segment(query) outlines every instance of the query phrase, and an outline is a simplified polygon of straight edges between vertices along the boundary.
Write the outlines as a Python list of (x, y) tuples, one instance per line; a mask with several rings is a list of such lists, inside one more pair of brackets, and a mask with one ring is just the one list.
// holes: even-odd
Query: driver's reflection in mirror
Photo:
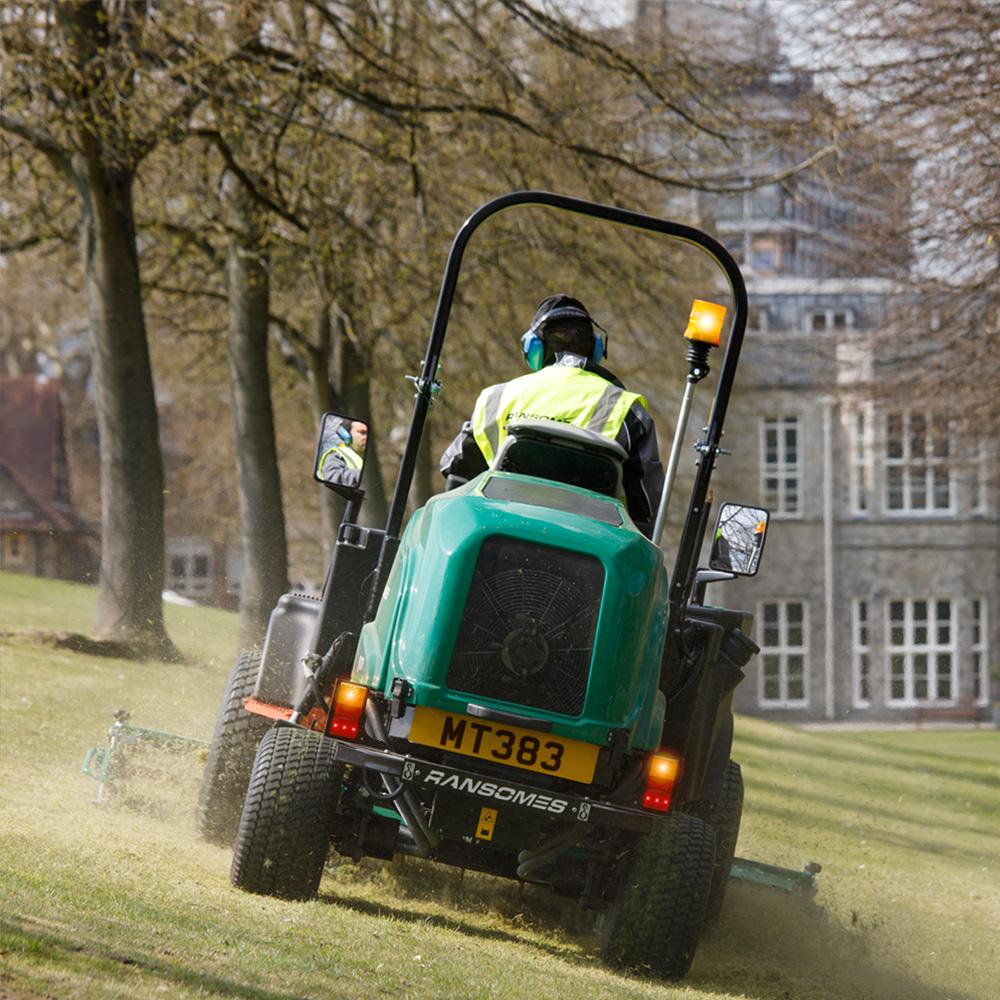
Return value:
[(318, 465), (317, 474), (323, 481), (353, 488), (359, 488), (367, 444), (368, 428), (363, 421), (337, 421), (321, 453)]

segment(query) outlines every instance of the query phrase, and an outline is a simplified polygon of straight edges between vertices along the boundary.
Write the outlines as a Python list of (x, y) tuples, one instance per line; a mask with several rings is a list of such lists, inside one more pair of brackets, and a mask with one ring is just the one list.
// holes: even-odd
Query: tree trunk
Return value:
[(268, 369), (269, 276), (263, 225), (240, 181), (228, 173), (222, 185), (231, 235), (227, 263), (228, 339), (231, 397), (234, 422), (243, 561), (240, 589), (240, 643), (244, 646), (262, 642), (272, 608), (287, 587), (288, 569), (285, 526)]
[(163, 473), (154, 390), (142, 304), (132, 200), (132, 172), (109, 168), (92, 146), (81, 179), (85, 181), (81, 242), (89, 325), (91, 330), (100, 449), (101, 511), (102, 545), (98, 588), (97, 635), (126, 641), (141, 650), (170, 659), (178, 656), (164, 629), (162, 591), (164, 570)]

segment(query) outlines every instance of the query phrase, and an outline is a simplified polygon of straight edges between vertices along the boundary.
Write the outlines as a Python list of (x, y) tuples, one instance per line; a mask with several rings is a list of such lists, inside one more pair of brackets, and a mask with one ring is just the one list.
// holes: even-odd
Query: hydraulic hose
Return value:
[(572, 847), (577, 839), (577, 830), (575, 826), (552, 837), (539, 848), (531, 851), (527, 850), (520, 852), (518, 856), (519, 864), (516, 871), (518, 877), (527, 881), (537, 881), (530, 878), (533, 873), (556, 859)]
[[(437, 834), (427, 825), (420, 805), (411, 789), (400, 792), (393, 788), (390, 776), (382, 774), (382, 779), (388, 797), (393, 798), (393, 804), (417, 845), (416, 855), (422, 857), (428, 857), (438, 842)], [(384, 745), (388, 747), (388, 738), (380, 714), (370, 698), (365, 709), (368, 724), (376, 739)]]

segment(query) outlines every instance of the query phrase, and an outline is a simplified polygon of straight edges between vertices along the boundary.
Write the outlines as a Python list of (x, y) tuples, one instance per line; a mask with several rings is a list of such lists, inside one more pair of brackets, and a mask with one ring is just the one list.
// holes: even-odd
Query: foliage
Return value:
[(912, 166), (912, 211), (901, 232), (869, 232), (873, 254), (884, 258), (893, 245), (910, 247), (912, 254), (896, 261), (892, 274), (903, 294), (894, 306), (891, 352), (887, 351), (880, 371), (885, 393), (894, 396), (897, 404), (920, 404), (928, 398), (947, 396), (956, 412), (971, 421), (984, 441), (994, 440), (1000, 425), (1000, 406), (994, 387), (1000, 374), (1000, 138), (1000, 70), (995, 54), (1000, 40), (1000, 6), (990, 0), (959, 0), (944, 4), (930, 0), (847, 0), (832, 7), (818, 30), (812, 57), (830, 76), (844, 116), (858, 125), (858, 134), (870, 137), (864, 152), (883, 167), (889, 153)]

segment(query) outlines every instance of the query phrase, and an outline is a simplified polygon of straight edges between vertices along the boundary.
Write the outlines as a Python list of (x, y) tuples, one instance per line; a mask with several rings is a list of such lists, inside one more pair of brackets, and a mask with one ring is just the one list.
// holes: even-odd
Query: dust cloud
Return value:
[[(705, 936), (685, 985), (696, 995), (700, 989), (726, 996), (794, 1000), (986, 1000), (973, 994), (937, 988), (919, 981), (912, 972), (892, 962), (885, 944), (886, 927), (867, 925), (858, 920), (846, 924), (828, 914), (819, 903), (809, 896), (732, 882), (719, 925)], [(320, 891), (345, 905), (391, 915), (400, 904), (410, 910), (426, 906), (428, 919), (450, 927), (459, 912), (484, 914), (512, 932), (511, 940), (530, 946), (533, 931), (562, 937), (573, 960), (598, 963), (593, 915), (581, 911), (574, 901), (556, 898), (546, 889), (401, 856), (391, 863), (365, 859), (357, 863), (332, 855), (327, 870), (334, 880)], [(206, 752), (197, 750), (171, 751), (141, 745), (127, 748), (112, 769), (105, 799), (107, 807), (153, 819), (168, 826), (177, 849), (199, 845), (193, 816)]]

